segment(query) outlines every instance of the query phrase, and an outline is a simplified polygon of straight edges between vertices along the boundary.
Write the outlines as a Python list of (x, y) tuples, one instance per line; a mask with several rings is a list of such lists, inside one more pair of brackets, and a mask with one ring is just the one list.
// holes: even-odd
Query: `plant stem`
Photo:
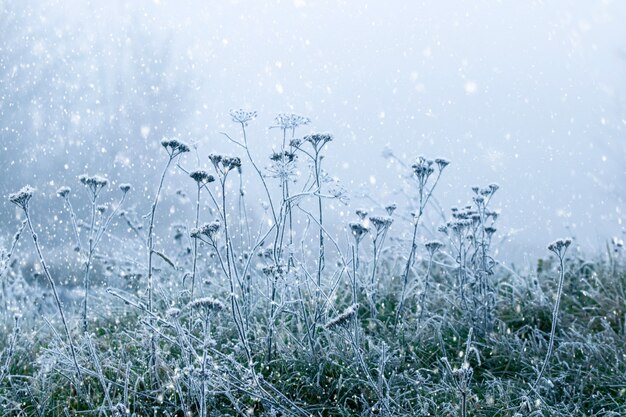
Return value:
[(61, 302), (57, 291), (55, 283), (50, 273), (47, 265), (45, 261), (39, 244), (38, 239), (33, 227), (30, 215), (27, 209), (24, 210), (28, 225), (40, 263), (44, 271), (44, 273), (51, 287), (54, 299), (61, 317), (62, 322), (70, 349), (73, 361), (78, 377), (82, 379), (82, 374), (79, 367), (74, 346), (72, 340)]

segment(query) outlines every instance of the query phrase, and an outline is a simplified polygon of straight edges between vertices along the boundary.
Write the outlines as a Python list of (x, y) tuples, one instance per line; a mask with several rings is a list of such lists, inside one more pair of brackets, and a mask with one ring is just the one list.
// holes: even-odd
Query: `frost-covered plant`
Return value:
[(428, 204), (445, 168), (449, 165), (449, 161), (443, 158), (438, 158), (433, 161), (420, 156), (412, 166), (411, 166), (417, 186), (417, 209), (411, 213), (412, 217), (412, 234), (410, 248), (406, 261), (402, 275), (402, 288), (399, 302), (395, 318), (395, 326), (397, 327), (402, 317), (402, 313), (409, 283), (409, 279), (412, 267), (414, 263), (417, 249), (417, 232), (425, 209)]
[[(87, 248), (86, 259), (84, 263), (83, 285), (84, 291), (82, 315), (82, 328), (84, 332), (88, 330), (88, 303), (90, 287), (90, 276), (93, 268), (92, 264), (95, 253), (98, 246), (106, 232), (112, 220), (116, 215), (126, 199), (127, 194), (131, 188), (130, 184), (121, 184), (119, 188), (122, 192), (122, 196), (112, 212), (107, 217), (103, 216), (106, 210), (105, 206), (97, 204), (98, 198), (102, 190), (108, 185), (108, 181), (104, 176), (98, 175), (91, 176), (84, 174), (78, 177), (80, 183), (87, 187), (89, 193), (91, 209), (91, 215), (87, 232)], [(70, 215), (76, 242), (75, 250), (80, 253), (85, 245), (82, 245), (78, 224), (74, 210), (70, 201), (71, 187), (63, 186), (56, 191), (58, 197), (63, 198), (64, 204)]]
[(29, 206), (30, 201), (33, 196), (35, 189), (27, 185), (15, 193), (9, 195), (9, 201), (19, 207), (23, 212), (25, 216), (29, 231), (36, 250), (36, 253), (47, 280), (51, 288), (56, 305), (62, 322), (66, 337), (70, 350), (77, 376), (80, 378), (82, 375), (78, 362), (70, 330), (65, 315), (62, 304), (57, 291), (55, 282), (51, 275), (47, 264), (44, 259), (37, 235), (33, 226)]
[(495, 289), (491, 278), (494, 273), (495, 262), (491, 254), (492, 242), (496, 230), (494, 226), (499, 214), (497, 210), (492, 210), (489, 206), (495, 193), (500, 187), (496, 184), (491, 184), (485, 188), (473, 187), (474, 196), (471, 204), (460, 209), (455, 207), (451, 209), (452, 219), (438, 229), (448, 237), (453, 258), (457, 265), (457, 286), (459, 290), (459, 298), (461, 306), (478, 330), (488, 333), (493, 327), (493, 317), (495, 305)]
[(559, 239), (548, 245), (548, 250), (555, 254), (559, 262), (559, 279), (555, 302), (552, 314), (552, 321), (547, 352), (540, 370), (535, 381), (532, 386), (532, 391), (536, 388), (547, 368), (554, 346), (554, 339), (559, 316), (559, 308), (562, 294), (565, 275), (565, 253), (573, 241), (569, 238)]

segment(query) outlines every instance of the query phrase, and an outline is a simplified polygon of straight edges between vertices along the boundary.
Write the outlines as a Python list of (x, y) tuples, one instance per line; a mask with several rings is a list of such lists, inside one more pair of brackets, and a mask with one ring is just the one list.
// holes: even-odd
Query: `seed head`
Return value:
[(212, 222), (204, 225), (199, 228), (195, 228), (191, 230), (190, 237), (198, 239), (202, 237), (203, 235), (207, 237), (212, 240), (214, 240), (216, 236), (220, 229), (221, 224), (220, 224), (219, 220), (215, 220)]
[(364, 236), (369, 232), (369, 229), (361, 223), (351, 222), (349, 225), (352, 234), (355, 238), (357, 245), (361, 241)]
[(450, 164), (450, 162), (446, 159), (442, 158), (439, 158), (435, 159), (435, 161), (436, 165), (437, 164), (440, 171), (442, 170)]
[(61, 197), (62, 198), (67, 198), (71, 192), (71, 188), (66, 186), (61, 186), (56, 192), (57, 196)]
[(170, 157), (174, 157), (179, 155), (190, 151), (190, 147), (185, 143), (177, 139), (167, 139), (165, 138), (161, 140), (161, 144), (166, 150), (170, 156)]
[(354, 316), (355, 318), (358, 308), (358, 304), (353, 304), (347, 308), (339, 315), (331, 319), (326, 323), (325, 327), (330, 330), (334, 328), (341, 327), (347, 324)]
[(229, 111), (232, 121), (236, 123), (240, 123), (245, 126), (247, 126), (249, 121), (254, 120), (257, 116), (257, 111), (247, 111), (240, 109), (234, 110), (232, 109)]
[(374, 216), (369, 218), (370, 222), (373, 224), (377, 231), (377, 233), (381, 233), (390, 227), (390, 226), (393, 222), (393, 218), (386, 216)]
[(14, 204), (26, 211), (28, 210), (28, 204), (33, 195), (35, 189), (28, 185), (23, 187), (16, 193), (9, 194), (9, 201)]
[(420, 183), (421, 184), (425, 184), (427, 180), (434, 171), (434, 168), (432, 167), (433, 161), (420, 156), (417, 160), (412, 166), (412, 168)]
[(568, 247), (571, 245), (572, 241), (570, 238), (564, 238), (562, 239), (558, 239), (550, 244), (548, 246), (548, 250), (549, 250), (555, 253), (558, 257), (563, 257)]
[(496, 231), (497, 230), (496, 228), (492, 226), (488, 226), (487, 228), (486, 226), (484, 230), (488, 237), (489, 238), (491, 238)]
[(393, 213), (394, 213), (397, 208), (397, 204), (393, 203), (386, 206), (385, 209), (387, 212), (390, 217)]
[(131, 185), (127, 183), (122, 183), (124, 184), (120, 184), (119, 188), (123, 193), (127, 193), (132, 187)]
[(208, 313), (209, 312), (218, 312), (224, 310), (225, 306), (221, 301), (211, 297), (202, 297), (204, 298), (199, 298), (189, 303), (189, 307), (193, 309), (199, 309), (203, 310)]
[(292, 152), (287, 151), (283, 151), (281, 152), (275, 152), (270, 155), (270, 160), (276, 162), (289, 163), (293, 162), (296, 158), (296, 155)]
[(368, 211), (364, 209), (357, 209), (356, 212), (355, 212), (360, 219), (363, 220), (367, 217), (368, 213)]
[(199, 184), (197, 185), (201, 185), (213, 182), (215, 178), (207, 172), (203, 170), (198, 170), (190, 172), (189, 176)]
[(333, 136), (331, 134), (323, 133), (318, 133), (316, 134), (308, 135), (303, 138), (304, 141), (311, 143), (316, 150), (320, 149), (327, 143), (333, 140)]
[(431, 256), (432, 256), (440, 249), (444, 246), (441, 242), (433, 240), (434, 241), (429, 241), (425, 243), (425, 246)]
[(89, 189), (95, 199), (98, 194), (104, 187), (108, 185), (108, 181), (105, 177), (100, 175), (96, 175), (90, 176), (86, 174), (83, 174), (78, 177), (79, 181)]
[(279, 113), (275, 118), (275, 125), (271, 127), (279, 128), (283, 130), (294, 129), (301, 125), (305, 125), (309, 124), (311, 120), (307, 117), (306, 117), (291, 113)]

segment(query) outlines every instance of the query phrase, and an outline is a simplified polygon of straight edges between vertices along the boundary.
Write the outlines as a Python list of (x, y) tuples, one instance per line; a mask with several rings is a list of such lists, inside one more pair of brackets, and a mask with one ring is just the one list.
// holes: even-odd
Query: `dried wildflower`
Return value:
[(107, 210), (107, 206), (103, 204), (96, 206), (96, 209), (101, 216)]
[(236, 169), (241, 173), (241, 159), (238, 157), (232, 157), (216, 154), (209, 155), (209, 159), (212, 163), (218, 172), (224, 175), (228, 174), (232, 169)]
[(235, 110), (231, 109), (229, 113), (233, 122), (237, 123), (241, 123), (242, 125), (247, 126), (249, 121), (254, 120), (257, 116), (257, 111), (247, 111), (240, 109)]
[(33, 195), (35, 189), (28, 185), (23, 187), (16, 193), (9, 194), (9, 201), (14, 204), (26, 211), (28, 210), (28, 204)]
[(241, 159), (238, 157), (225, 157), (222, 159), (222, 163), (224, 167), (224, 169), (229, 170), (231, 170), (235, 168), (240, 168), (241, 166)]
[(369, 232), (369, 229), (361, 223), (351, 222), (349, 225), (352, 234), (355, 238), (357, 245), (361, 241), (364, 236)]
[(124, 193), (127, 193), (132, 187), (131, 185), (127, 183), (124, 183), (119, 185), (119, 189)]
[(440, 171), (442, 170), (450, 164), (450, 162), (446, 159), (442, 158), (438, 158), (433, 161), (437, 164)]
[(161, 139), (161, 144), (172, 158), (179, 155), (190, 151), (190, 147), (183, 142), (176, 139)]
[(287, 151), (283, 151), (281, 152), (275, 152), (270, 155), (270, 160), (276, 162), (290, 163), (294, 161), (296, 159), (296, 155), (292, 152)]
[(61, 186), (56, 192), (57, 196), (61, 197), (62, 198), (67, 198), (71, 192), (71, 188), (66, 186)]
[(303, 140), (312, 144), (314, 148), (318, 150), (322, 148), (325, 144), (333, 140), (333, 136), (331, 134), (323, 133), (314, 134), (305, 136)]
[(267, 276), (271, 276), (275, 278), (279, 278), (279, 277), (283, 276), (286, 270), (286, 266), (281, 264), (277, 265), (273, 265), (267, 266), (262, 268), (263, 273)]
[(275, 152), (270, 155), (271, 164), (267, 168), (269, 178), (270, 177), (279, 179), (284, 182), (293, 179), (297, 176), (297, 168), (296, 163), (297, 157), (293, 152), (285, 151), (280, 152)]
[(279, 128), (283, 130), (294, 129), (302, 125), (306, 125), (310, 123), (310, 118), (291, 113), (280, 113), (274, 118), (275, 125), (271, 127)]
[(300, 147), (302, 143), (302, 139), (296, 138), (295, 138), (290, 141), (290, 145), (292, 148), (296, 148)]
[(195, 228), (191, 230), (190, 237), (197, 239), (204, 235), (205, 236), (212, 240), (214, 240), (221, 227), (219, 220), (214, 221), (204, 225), (199, 228)]
[(368, 213), (368, 211), (364, 209), (357, 209), (356, 212), (355, 212), (360, 219), (363, 220), (367, 217)]
[(209, 312), (218, 312), (224, 310), (225, 306), (221, 301), (211, 297), (202, 297), (204, 298), (199, 298), (189, 303), (189, 307), (193, 309), (200, 309), (204, 310), (208, 313)]
[(397, 208), (397, 204), (393, 203), (386, 206), (385, 209), (389, 216), (390, 216), (394, 213)]
[(431, 256), (432, 256), (440, 249), (444, 246), (441, 242), (433, 240), (434, 241), (429, 241), (425, 243), (425, 246)]
[(416, 162), (412, 166), (412, 168), (419, 181), (422, 185), (426, 183), (427, 180), (434, 171), (434, 168), (432, 167), (433, 161), (420, 156)]
[(197, 170), (190, 172), (189, 176), (199, 184), (197, 185), (201, 185), (213, 182), (215, 178), (207, 172), (203, 170)]
[(488, 237), (489, 238), (491, 238), (496, 231), (497, 230), (496, 228), (492, 226), (487, 226), (489, 227), (485, 227), (484, 230)]
[(339, 315), (331, 319), (326, 323), (325, 327), (330, 330), (334, 328), (340, 327), (345, 325), (349, 322), (355, 317), (358, 310), (358, 304), (353, 304), (347, 308)]
[(95, 199), (98, 194), (104, 187), (108, 185), (108, 181), (104, 176), (96, 175), (90, 176), (86, 174), (83, 174), (78, 177), (79, 181), (89, 189), (92, 195), (92, 198)]
[(388, 229), (393, 222), (393, 218), (386, 216), (374, 216), (369, 218), (370, 222), (373, 224), (377, 231), (377, 233), (381, 233)]
[(558, 239), (550, 244), (548, 246), (548, 250), (549, 250), (554, 253), (559, 257), (563, 257), (568, 247), (571, 245), (572, 241), (570, 238), (565, 238), (563, 239)]

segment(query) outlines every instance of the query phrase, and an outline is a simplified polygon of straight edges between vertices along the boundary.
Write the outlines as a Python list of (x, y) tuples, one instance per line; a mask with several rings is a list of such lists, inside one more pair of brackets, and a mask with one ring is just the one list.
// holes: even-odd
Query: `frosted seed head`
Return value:
[(189, 307), (193, 309), (199, 309), (203, 310), (208, 313), (209, 312), (218, 312), (223, 311), (225, 307), (223, 303), (219, 300), (211, 297), (202, 297), (204, 298), (199, 298), (189, 303)]
[(355, 239), (358, 244), (362, 239), (369, 231), (369, 229), (361, 223), (351, 222), (349, 225), (350, 230)]
[(443, 245), (440, 241), (432, 240), (434, 241), (429, 241), (425, 243), (425, 246), (431, 256), (444, 246)]
[(191, 172), (190, 172), (189, 176), (200, 185), (209, 183), (214, 182), (215, 178), (207, 172), (203, 170), (196, 170)]
[(27, 184), (26, 186), (22, 187), (19, 191), (15, 193), (9, 194), (9, 201), (14, 204), (26, 211), (28, 208), (28, 204), (33, 195), (35, 189)]
[(341, 327), (347, 324), (355, 317), (358, 310), (359, 304), (353, 304), (347, 308), (339, 315), (331, 319), (326, 323), (325, 327), (330, 330), (336, 328)]
[(166, 150), (171, 157), (173, 157), (190, 151), (190, 147), (185, 143), (177, 139), (171, 139), (163, 138), (160, 143)]
[(275, 125), (270, 127), (280, 128), (281, 130), (294, 129), (302, 125), (306, 125), (310, 123), (310, 118), (291, 113), (280, 113), (274, 118)]
[(333, 135), (326, 133), (318, 133), (316, 134), (308, 135), (303, 138), (303, 140), (312, 144), (315, 149), (319, 149), (323, 147), (327, 143), (333, 141)]
[(385, 209), (387, 212), (390, 217), (393, 213), (394, 213), (397, 208), (397, 204), (393, 203), (386, 206)]
[(450, 164), (450, 163), (447, 159), (441, 158), (437, 158), (436, 160), (435, 158), (435, 163), (436, 163), (440, 171), (442, 170)]
[(387, 229), (388, 229), (393, 222), (393, 218), (386, 216), (374, 216), (369, 218), (370, 222), (373, 224), (376, 229), (379, 234)]
[(245, 126), (247, 126), (249, 122), (257, 117), (257, 111), (248, 111), (241, 109), (231, 109), (229, 112), (232, 121), (236, 123), (240, 123)]
[(61, 186), (56, 192), (57, 196), (64, 198), (68, 197), (71, 192), (71, 188), (66, 186)]

